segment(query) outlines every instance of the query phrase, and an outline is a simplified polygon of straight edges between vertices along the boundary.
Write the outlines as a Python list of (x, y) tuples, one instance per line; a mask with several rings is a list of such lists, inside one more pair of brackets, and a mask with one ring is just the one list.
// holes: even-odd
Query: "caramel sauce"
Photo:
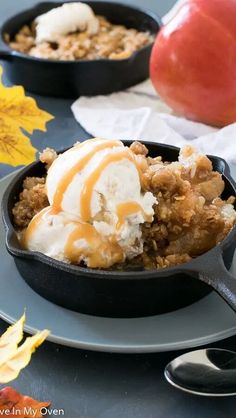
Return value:
[(126, 202), (118, 204), (117, 207), (116, 212), (117, 210), (118, 221), (116, 227), (117, 230), (119, 230), (123, 225), (127, 216), (134, 214), (141, 211), (144, 216), (144, 212), (141, 206), (137, 202), (133, 201), (130, 202)]
[[(92, 225), (87, 223), (83, 223), (79, 221), (71, 221), (75, 225), (75, 229), (70, 234), (64, 249), (65, 257), (72, 263), (78, 264), (80, 257), (83, 256), (88, 258), (88, 266), (94, 268), (107, 268), (116, 263), (123, 261), (124, 257), (122, 249), (116, 242), (100, 236), (100, 235)], [(28, 247), (28, 242), (39, 225), (44, 215), (49, 214), (53, 212), (51, 207), (47, 207), (34, 216), (21, 238), (21, 243), (24, 249)], [(80, 248), (76, 247), (76, 241), (81, 239), (85, 239), (88, 244), (88, 248)], [(65, 225), (71, 222), (68, 220), (64, 221)]]
[[(88, 259), (87, 263), (88, 267), (97, 268), (107, 268), (116, 263), (123, 261), (124, 256), (122, 250), (118, 244), (111, 242), (107, 239), (101, 237), (100, 235), (92, 225), (87, 223), (79, 223), (75, 229), (70, 235), (67, 241), (65, 248), (65, 255), (69, 261), (73, 263), (78, 264), (80, 257), (83, 256)], [(76, 247), (75, 242), (81, 239), (85, 239), (88, 243), (88, 249)]]
[(21, 243), (22, 247), (26, 249), (28, 247), (28, 243), (34, 232), (37, 228), (41, 221), (44, 215), (51, 212), (51, 207), (49, 206), (43, 209), (33, 217), (24, 233), (22, 235), (21, 239)]
[[(112, 148), (120, 144), (118, 141), (104, 141), (105, 142), (94, 146), (93, 150), (89, 152), (82, 158), (63, 176), (58, 185), (53, 200), (53, 213), (57, 213), (62, 210), (61, 206), (64, 194), (66, 190), (76, 174), (82, 170), (83, 170), (86, 165), (92, 158), (95, 154), (97, 152), (107, 148)], [(81, 143), (76, 146), (77, 149), (84, 146), (85, 143)]]
[(81, 218), (84, 222), (88, 222), (91, 218), (91, 200), (94, 187), (99, 178), (103, 171), (109, 164), (120, 161), (123, 159), (128, 159), (133, 162), (134, 162), (133, 156), (126, 150), (121, 152), (108, 155), (103, 159), (99, 165), (88, 178), (85, 183), (81, 192), (80, 203), (80, 208)]

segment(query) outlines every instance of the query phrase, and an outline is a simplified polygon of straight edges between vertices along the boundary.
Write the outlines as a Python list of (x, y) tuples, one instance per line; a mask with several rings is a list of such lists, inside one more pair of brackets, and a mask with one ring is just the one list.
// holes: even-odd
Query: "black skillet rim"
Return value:
[[(166, 268), (162, 268), (154, 270), (136, 271), (118, 271), (93, 269), (69, 264), (56, 260), (39, 252), (36, 252), (15, 248), (10, 242), (12, 234), (16, 234), (15, 230), (11, 222), (8, 210), (8, 200), (12, 189), (19, 180), (19, 174), (21, 178), (27, 175), (28, 170), (41, 163), (37, 160), (21, 170), (18, 174), (16, 174), (6, 189), (3, 196), (1, 204), (2, 216), (3, 221), (6, 231), (6, 237), (5, 241), (8, 252), (14, 257), (18, 257), (27, 259), (32, 259), (64, 272), (74, 274), (76, 276), (80, 273), (91, 279), (92, 278), (114, 278), (121, 280), (138, 279), (150, 279), (158, 276), (167, 277), (174, 274), (181, 273), (188, 273), (195, 267), (199, 268), (199, 262), (204, 262), (207, 257), (219, 252), (219, 248), (222, 253), (236, 238), (236, 224), (224, 240), (210, 250), (190, 261), (176, 266)], [(221, 162), (224, 168), (221, 174), (224, 176), (234, 189), (236, 194), (236, 183), (231, 176), (229, 167), (227, 163), (223, 158), (211, 155), (206, 155), (211, 159)], [(180, 148), (175, 146), (157, 143), (158, 142), (145, 141), (145, 145), (155, 145), (160, 148), (169, 149), (179, 152)], [(123, 140), (124, 144), (128, 144), (133, 141)], [(61, 153), (67, 149), (57, 152)]]
[[(12, 19), (16, 19), (20, 15), (27, 12), (32, 11), (41, 5), (46, 4), (51, 4), (56, 6), (64, 3), (61, 1), (54, 2), (48, 1), (44, 1), (36, 4), (32, 7), (24, 10), (16, 14), (11, 16), (5, 21), (3, 23), (0, 30), (0, 35), (1, 41), (6, 48), (5, 52), (12, 57), (18, 57), (27, 60), (38, 62), (45, 62), (49, 63), (56, 64), (68, 65), (73, 63), (74, 65), (79, 64), (85, 65), (91, 63), (105, 62), (110, 63), (129, 62), (135, 59), (135, 57), (145, 50), (152, 48), (154, 44), (154, 41), (132, 53), (128, 58), (116, 60), (116, 59), (101, 58), (94, 60), (55, 60), (43, 58), (39, 58), (31, 56), (27, 54), (22, 53), (11, 48), (4, 39), (4, 35), (7, 33), (4, 29)], [(160, 17), (151, 10), (140, 7), (135, 7), (134, 5), (130, 5), (123, 2), (118, 2), (102, 1), (99, 2), (107, 5), (111, 4), (113, 5), (122, 6), (131, 9), (135, 11), (139, 11), (145, 14), (152, 19), (159, 25), (159, 31), (162, 25), (162, 21)], [(92, 0), (79, 0), (87, 4), (96, 2)], [(78, 0), (71, 0), (66, 3), (78, 2)], [(157, 35), (158, 31), (157, 32), (155, 35)]]

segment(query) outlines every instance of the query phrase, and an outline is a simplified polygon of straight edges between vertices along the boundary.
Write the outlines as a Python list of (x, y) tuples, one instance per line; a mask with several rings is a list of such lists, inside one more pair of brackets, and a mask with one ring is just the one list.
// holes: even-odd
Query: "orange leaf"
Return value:
[(0, 416), (6, 416), (10, 418), (15, 418), (16, 416), (19, 418), (27, 418), (25, 417), (34, 418), (42, 418), (43, 415), (45, 415), (46, 410), (50, 404), (50, 402), (40, 402), (30, 397), (22, 395), (14, 389), (10, 387), (6, 387), (0, 391)]

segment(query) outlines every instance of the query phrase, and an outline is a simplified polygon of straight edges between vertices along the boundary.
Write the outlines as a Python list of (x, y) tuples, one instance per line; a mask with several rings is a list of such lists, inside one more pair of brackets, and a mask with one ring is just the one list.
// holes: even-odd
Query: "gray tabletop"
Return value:
[[(29, 366), (14, 383), (14, 387), (24, 393), (42, 400), (51, 400), (54, 408), (65, 410), (64, 416), (71, 418), (196, 418), (235, 418), (236, 398), (216, 399), (201, 398), (182, 393), (168, 385), (164, 380), (163, 371), (164, 365), (178, 353), (174, 352), (159, 354), (137, 355), (124, 355), (89, 352), (63, 347), (50, 343), (46, 343), (40, 348)], [(70, 109), (71, 101), (35, 96), (39, 105), (54, 115), (55, 119), (49, 124), (47, 133), (38, 132), (33, 135), (33, 143), (36, 148), (41, 150), (47, 146), (53, 147), (59, 150), (74, 143), (78, 139), (82, 140), (90, 137), (74, 120)], [(11, 15), (34, 4), (36, 0), (0, 0), (0, 23)], [(145, 6), (163, 15), (175, 1), (171, 0), (145, 0)], [(236, 345), (236, 337), (217, 343), (217, 346), (234, 349)], [(0, 177), (12, 171), (12, 167), (0, 164)], [(133, 0), (126, 3), (143, 5), (143, 0)], [(0, 333), (5, 329), (6, 324), (0, 320)]]

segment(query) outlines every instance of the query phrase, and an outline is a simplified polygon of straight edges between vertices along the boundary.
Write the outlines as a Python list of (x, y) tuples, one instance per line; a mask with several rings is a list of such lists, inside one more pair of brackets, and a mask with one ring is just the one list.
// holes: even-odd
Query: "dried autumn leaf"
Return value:
[(25, 96), (25, 92), (23, 87), (21, 86), (6, 87), (2, 84), (1, 79), (3, 70), (0, 66), (0, 118), (1, 118), (16, 126), (18, 128), (22, 128), (26, 131), (30, 133), (37, 129), (44, 131), (46, 130), (46, 123), (52, 119), (53, 119), (53, 116), (46, 112), (38, 108), (36, 102), (33, 98)]
[(12, 388), (10, 387), (6, 387), (0, 391), (0, 416), (7, 416), (11, 418), (16, 417), (23, 418), (27, 417), (32, 418), (41, 418), (44, 413), (50, 404), (49, 402), (39, 402), (30, 397), (22, 395)]
[(22, 133), (22, 129), (29, 133), (31, 133), (37, 129), (44, 131), (46, 130), (46, 123), (51, 120), (53, 116), (39, 108), (33, 98), (25, 96), (24, 88), (21, 86), (5, 87), (2, 83), (1, 78), (3, 70), (0, 65), (0, 162), (15, 166), (28, 164), (35, 160), (36, 149), (31, 144), (28, 138)]
[(26, 338), (25, 342), (20, 346), (17, 344), (22, 340), (23, 334), (23, 328), (25, 320), (25, 315), (23, 315), (20, 320), (6, 331), (0, 338), (0, 383), (7, 383), (16, 378), (19, 374), (22, 369), (25, 368), (30, 361), (32, 354), (39, 345), (46, 339), (49, 334), (49, 330), (44, 330), (31, 337)]
[(13, 325), (7, 328), (6, 332), (0, 337), (0, 353), (1, 365), (10, 355), (14, 354), (19, 344), (23, 337), (23, 328), (25, 321), (25, 314), (23, 314), (21, 318)]
[(32, 353), (35, 351), (38, 346), (42, 344), (47, 337), (50, 331), (44, 330), (31, 337), (28, 337), (24, 343), (15, 351), (15, 353), (10, 356), (6, 359), (2, 365), (0, 362), (0, 383), (7, 383), (15, 379), (19, 374), (21, 370), (27, 366), (30, 361)]
[(5, 121), (0, 118), (0, 162), (14, 166), (25, 165), (29, 164), (35, 160), (37, 150), (32, 146), (30, 141), (21, 131), (21, 130), (12, 125), (6, 124)]

